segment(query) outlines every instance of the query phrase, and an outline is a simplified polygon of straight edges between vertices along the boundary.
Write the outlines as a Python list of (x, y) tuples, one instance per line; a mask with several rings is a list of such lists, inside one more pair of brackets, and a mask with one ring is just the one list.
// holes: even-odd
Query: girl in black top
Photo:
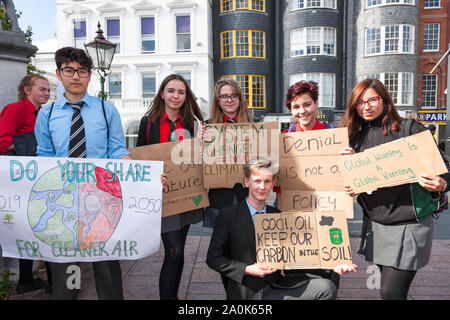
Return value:
[[(204, 120), (194, 95), (183, 77), (179, 75), (173, 74), (166, 77), (163, 81), (145, 116), (141, 119), (137, 143), (140, 146), (186, 139), (194, 136), (195, 117), (200, 121)], [(161, 235), (165, 250), (164, 260), (160, 274), (159, 287), (161, 300), (176, 300), (184, 263), (184, 248), (190, 225), (201, 222), (203, 218), (203, 209), (198, 209), (162, 218)]]
[[(378, 265), (381, 270), (381, 293), (382, 299), (406, 299), (408, 291), (417, 270), (425, 266), (428, 262), (430, 255), (433, 236), (433, 221), (431, 213), (422, 219), (416, 216), (413, 194), (414, 188), (422, 188), (434, 193), (449, 191), (448, 184), (450, 180), (450, 174), (436, 176), (424, 173), (419, 177), (418, 184), (406, 184), (390, 187), (380, 188), (369, 194), (364, 192), (358, 196), (358, 202), (362, 207), (364, 212), (361, 244), (358, 253), (365, 255), (366, 260)], [(349, 128), (350, 147), (344, 149), (341, 154), (353, 154), (401, 138), (406, 126), (409, 121), (400, 117), (395, 107), (387, 88), (377, 79), (365, 79), (356, 85), (351, 94), (346, 112), (340, 126)], [(427, 129), (421, 124), (413, 120), (406, 135), (415, 134)], [(350, 186), (345, 186), (345, 192), (351, 196), (356, 195)]]

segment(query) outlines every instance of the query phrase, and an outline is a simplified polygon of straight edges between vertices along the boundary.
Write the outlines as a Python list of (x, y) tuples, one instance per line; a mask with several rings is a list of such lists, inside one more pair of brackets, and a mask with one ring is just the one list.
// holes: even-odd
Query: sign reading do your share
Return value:
[(163, 171), (163, 161), (140, 161), (120, 160), (28, 157), (14, 157), (2, 156), (0, 160), (0, 242), (3, 252), (3, 256), (55, 262), (62, 262), (140, 259), (159, 251), (160, 226), (162, 203), (162, 188), (160, 178)]

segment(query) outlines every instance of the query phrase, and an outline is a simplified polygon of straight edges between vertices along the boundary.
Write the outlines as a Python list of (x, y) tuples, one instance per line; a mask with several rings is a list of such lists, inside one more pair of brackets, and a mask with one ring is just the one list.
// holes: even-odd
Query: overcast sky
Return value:
[(33, 34), (32, 38), (33, 40), (33, 44), (39, 48), (39, 52), (44, 52), (55, 51), (57, 48), (57, 37), (56, 32), (57, 32), (56, 9), (56, 0), (13, 0), (17, 11), (22, 12), (22, 14), (19, 20), (19, 24), (22, 30), (25, 32), (28, 26), (32, 27)]

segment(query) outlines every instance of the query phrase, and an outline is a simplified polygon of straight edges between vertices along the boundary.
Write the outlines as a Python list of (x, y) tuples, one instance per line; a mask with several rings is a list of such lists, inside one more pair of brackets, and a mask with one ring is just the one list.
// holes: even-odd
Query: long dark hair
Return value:
[(360, 98), (367, 89), (373, 89), (382, 98), (383, 104), (383, 113), (382, 124), (383, 134), (387, 136), (390, 130), (399, 131), (400, 126), (402, 119), (396, 109), (393, 101), (387, 89), (380, 80), (373, 78), (369, 78), (361, 81), (353, 88), (348, 103), (347, 108), (339, 127), (347, 127), (349, 131), (349, 139), (351, 140), (355, 138), (362, 127), (363, 119), (357, 114), (357, 103), (360, 99)]
[(149, 119), (151, 123), (155, 123), (163, 117), (165, 109), (165, 103), (161, 96), (166, 86), (170, 81), (174, 80), (178, 80), (184, 83), (186, 90), (186, 98), (184, 103), (180, 110), (180, 120), (183, 124), (187, 123), (192, 127), (194, 127), (194, 115), (201, 121), (203, 121), (203, 116), (199, 107), (196, 101), (195, 95), (193, 93), (185, 79), (181, 76), (177, 74), (171, 74), (164, 79), (161, 84), (158, 91), (149, 108), (145, 115)]

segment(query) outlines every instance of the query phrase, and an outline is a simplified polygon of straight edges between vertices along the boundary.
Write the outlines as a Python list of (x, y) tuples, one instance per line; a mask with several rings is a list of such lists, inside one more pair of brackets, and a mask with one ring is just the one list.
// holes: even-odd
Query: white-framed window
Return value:
[(120, 19), (118, 18), (108, 18), (106, 21), (106, 30), (107, 40), (117, 45), (115, 53), (119, 55), (121, 51), (120, 40), (120, 35), (121, 37), (120, 30)]
[(389, 54), (393, 53), (395, 54), (399, 53), (406, 54), (413, 54), (414, 46), (414, 38), (415, 28), (411, 25), (391, 25), (387, 26), (384, 26), (372, 28), (365, 28), (365, 56)]
[(189, 86), (190, 87), (193, 85), (191, 84), (192, 76), (191, 71), (179, 70), (181, 71), (175, 71), (175, 73), (181, 76), (185, 79)]
[(119, 73), (113, 73), (108, 76), (108, 83), (110, 98), (113, 99), (121, 99), (122, 97), (122, 75)]
[(84, 44), (86, 41), (86, 20), (74, 20), (73, 23), (73, 31), (74, 47), (81, 49), (84, 49)]
[(426, 74), (422, 75), (422, 89), (421, 106), (425, 108), (437, 108), (437, 100), (438, 80), (438, 76), (435, 74)]
[(153, 17), (141, 17), (140, 19), (141, 33), (141, 52), (144, 53), (148, 53), (155, 52), (155, 46), (156, 48), (155, 39), (155, 18)]
[(369, 8), (377, 6), (397, 5), (415, 5), (415, 0), (366, 0), (366, 8)]
[(175, 15), (176, 25), (176, 52), (187, 52), (191, 51), (191, 15)]
[(128, 124), (125, 132), (126, 144), (126, 148), (132, 148), (136, 146), (139, 130), (140, 121), (136, 120), (137, 121), (133, 121), (129, 124)]
[(413, 104), (413, 73), (404, 72), (398, 73), (389, 72), (387, 73), (364, 74), (364, 78), (375, 78), (380, 80), (385, 85), (392, 97), (394, 104), (400, 106), (405, 105), (409, 106)]
[(319, 89), (319, 107), (331, 108), (335, 108), (335, 97), (336, 87), (335, 74), (329, 73), (301, 73), (297, 74), (290, 74), (290, 85), (294, 84), (302, 80), (311, 81), (318, 83)]
[(141, 75), (142, 96), (142, 98), (149, 98), (153, 99), (155, 97), (156, 93), (156, 73), (154, 72), (142, 72)]
[(441, 6), (440, 0), (424, 0), (424, 9), (438, 8), (442, 7)]
[(423, 51), (439, 51), (440, 26), (440, 24), (438, 23), (425, 23), (424, 26), (424, 36)]
[(394, 52), (395, 53), (399, 51), (399, 33), (400, 27), (401, 26), (398, 25), (394, 26), (386, 26), (385, 29), (385, 53), (390, 53)]
[(366, 55), (380, 54), (381, 52), (381, 32), (380, 28), (367, 28), (365, 34), (366, 38), (365, 42), (366, 46)]
[(336, 9), (336, 0), (291, 0), (291, 11), (303, 9), (307, 9), (322, 8)]
[(304, 28), (292, 29), (290, 32), (290, 37), (291, 57), (307, 55), (325, 55), (336, 56), (336, 29), (327, 27), (308, 27)]

